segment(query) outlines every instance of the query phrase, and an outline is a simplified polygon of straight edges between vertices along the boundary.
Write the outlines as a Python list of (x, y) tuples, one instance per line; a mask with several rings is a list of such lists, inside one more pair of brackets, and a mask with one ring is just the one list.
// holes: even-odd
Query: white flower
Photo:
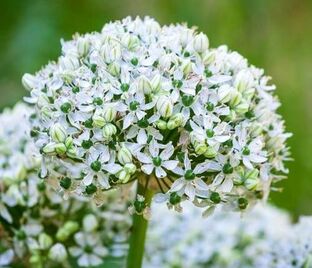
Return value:
[[(236, 52), (231, 51), (224, 45), (214, 48), (209, 47), (209, 40), (206, 35), (184, 25), (160, 26), (153, 18), (133, 18), (128, 18), (104, 25), (102, 31), (76, 35), (72, 41), (62, 42), (62, 56), (55, 62), (51, 63), (34, 75), (25, 74), (22, 82), (31, 95), (24, 100), (35, 106), (36, 120), (32, 120), (32, 125), (36, 132), (34, 138), (43, 158), (43, 163), (53, 162), (58, 166), (57, 171), (47, 164), (45, 175), (53, 174), (59, 182), (66, 176), (76, 183), (66, 190), (67, 195), (78, 194), (94, 199), (104, 190), (122, 187), (123, 183), (135, 181), (143, 173), (161, 178), (167, 189), (180, 177), (171, 171), (177, 166), (183, 169), (181, 154), (186, 152), (193, 168), (205, 165), (218, 167), (213, 172), (205, 171), (203, 182), (210, 191), (216, 191), (222, 195), (221, 205), (235, 204), (243, 209), (247, 203), (253, 203), (261, 192), (266, 199), (273, 183), (281, 179), (288, 171), (283, 163), (290, 159), (286, 140), (291, 136), (285, 132), (284, 121), (276, 112), (280, 104), (274, 94), (275, 86), (269, 84), (270, 77), (264, 75), (264, 71), (249, 64), (245, 58)], [(210, 206), (209, 194), (198, 191), (193, 200), (195, 206)], [(167, 195), (165, 191), (146, 177), (148, 187)], [(159, 160), (161, 150), (170, 146), (170, 156), (166, 159)], [(185, 192), (181, 196), (181, 203), (188, 197)], [(96, 170), (89, 167), (94, 161), (100, 161), (94, 166)], [(156, 151), (149, 152), (154, 142)], [(245, 178), (251, 172), (258, 175)], [(136, 166), (129, 171), (127, 164)], [(123, 146), (130, 152), (124, 151)]]
[(167, 144), (164, 148), (163, 146), (161, 153), (160, 150), (160, 145), (154, 140), (152, 140), (149, 145), (148, 152), (148, 154), (146, 154), (139, 152), (136, 155), (139, 161), (143, 163), (142, 167), (142, 171), (147, 174), (150, 175), (155, 169), (155, 174), (157, 178), (162, 178), (166, 176), (167, 174), (164, 168), (168, 170), (172, 170), (177, 166), (178, 162), (177, 160), (170, 160), (170, 158), (174, 152), (174, 148), (171, 144)]
[(108, 254), (108, 250), (100, 243), (99, 238), (99, 237), (91, 233), (87, 233), (79, 232), (74, 237), (77, 244), (77, 245), (78, 246), (69, 248), (70, 254), (78, 258), (78, 265), (84, 267), (96, 266), (102, 264), (103, 262), (103, 256), (104, 258)]
[(67, 258), (67, 253), (66, 249), (63, 244), (59, 243), (57, 243), (50, 248), (49, 253), (49, 258), (54, 261), (61, 262), (65, 261)]
[(205, 191), (207, 192), (209, 188), (208, 187), (206, 183), (200, 178), (200, 174), (202, 173), (202, 169), (201, 164), (197, 165), (193, 170), (191, 166), (191, 163), (187, 155), (185, 155), (184, 162), (184, 166), (183, 168), (179, 167), (177, 167), (172, 171), (175, 173), (181, 176), (183, 176), (176, 180), (175, 180), (170, 189), (171, 192), (182, 192), (182, 196), (185, 193), (190, 199), (192, 202), (194, 199), (196, 194), (198, 194), (198, 191)]

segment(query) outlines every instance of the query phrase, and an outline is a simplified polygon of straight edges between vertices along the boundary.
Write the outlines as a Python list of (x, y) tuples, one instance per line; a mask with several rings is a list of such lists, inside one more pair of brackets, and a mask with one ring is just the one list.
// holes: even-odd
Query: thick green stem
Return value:
[[(133, 214), (133, 221), (132, 230), (129, 243), (130, 246), (128, 255), (127, 264), (127, 268), (141, 268), (143, 259), (146, 234), (148, 226), (148, 221), (141, 215)], [(153, 192), (143, 185), (142, 185), (139, 180), (137, 190), (137, 194), (145, 197), (145, 202), (147, 206), (150, 206), (151, 201), (153, 194)], [(147, 179), (149, 178), (144, 178)]]

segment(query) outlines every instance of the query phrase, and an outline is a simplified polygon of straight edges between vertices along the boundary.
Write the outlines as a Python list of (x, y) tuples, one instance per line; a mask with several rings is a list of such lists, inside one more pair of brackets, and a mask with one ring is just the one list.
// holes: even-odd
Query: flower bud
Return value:
[(185, 77), (189, 75), (192, 70), (192, 64), (190, 60), (185, 60), (182, 64), (181, 68), (183, 73)]
[(57, 240), (62, 241), (66, 241), (70, 236), (72, 234), (79, 230), (79, 224), (73, 221), (68, 221), (57, 231), (56, 236)]
[(213, 158), (217, 155), (217, 151), (212, 147), (210, 145), (206, 151), (205, 150), (204, 156), (208, 158)]
[(195, 145), (194, 144), (194, 149), (196, 154), (201, 155), (205, 153), (208, 149), (207, 145), (203, 143), (199, 143)]
[(50, 143), (46, 145), (42, 148), (43, 153), (48, 154), (54, 154), (55, 152), (56, 144), (54, 143)]
[(115, 62), (112, 62), (112, 63), (108, 65), (108, 72), (113, 76), (118, 76), (120, 73), (121, 69), (119, 64)]
[(79, 38), (77, 42), (77, 48), (78, 54), (81, 58), (82, 57), (88, 54), (90, 45), (89, 40), (88, 40), (85, 38)]
[(102, 130), (102, 134), (103, 136), (106, 140), (110, 140), (114, 134), (115, 135), (117, 133), (117, 129), (116, 126), (110, 123), (106, 123), (108, 124), (105, 124)]
[(14, 199), (14, 203), (20, 205), (24, 206), (25, 204), (24, 198), (23, 195), (20, 190), (17, 184), (13, 184), (12, 183), (6, 192), (6, 197), (9, 197), (13, 201)]
[(55, 144), (55, 152), (60, 155), (62, 155), (66, 153), (67, 149), (64, 143), (59, 143)]
[(152, 90), (151, 84), (149, 80), (144, 76), (140, 76), (138, 79), (138, 90), (144, 92), (144, 94), (148, 94), (147, 95), (151, 94)]
[(244, 114), (248, 111), (249, 107), (249, 104), (247, 102), (243, 101), (235, 107), (235, 111), (239, 114)]
[(85, 216), (84, 215), (83, 222), (83, 227), (86, 232), (91, 232), (97, 229), (98, 225), (98, 221), (94, 214), (89, 214)]
[(66, 249), (63, 244), (59, 243), (57, 243), (51, 247), (49, 251), (48, 256), (52, 261), (61, 262), (65, 261), (67, 258), (67, 253)]
[(234, 85), (237, 89), (238, 91), (243, 92), (247, 89), (248, 89), (254, 86), (254, 78), (251, 72), (247, 70), (241, 70), (236, 76), (234, 83)]
[(53, 243), (53, 241), (51, 237), (45, 233), (41, 233), (39, 236), (38, 240), (40, 248), (44, 250), (49, 248)]
[(152, 90), (155, 92), (158, 92), (161, 88), (161, 76), (159, 75), (155, 75), (152, 80), (151, 83)]
[(125, 34), (122, 39), (121, 41), (123, 45), (129, 49), (131, 51), (135, 50), (138, 46), (139, 44), (139, 40), (137, 36), (130, 34)]
[(252, 137), (256, 137), (260, 135), (261, 134), (263, 129), (261, 124), (259, 123), (253, 123), (250, 127), (250, 134)]
[(193, 30), (189, 29), (184, 29), (186, 30), (181, 31), (180, 38), (180, 42), (183, 47), (186, 47), (191, 40), (192, 40), (193, 34)]
[(224, 84), (223, 86), (222, 84), (218, 90), (218, 95), (220, 102), (225, 103), (229, 102), (232, 98), (232, 96), (233, 88), (227, 84)]
[(108, 106), (104, 108), (103, 113), (104, 120), (107, 122), (111, 122), (116, 119), (117, 112), (112, 106)]
[(112, 45), (106, 44), (102, 46), (100, 53), (103, 58), (105, 62), (109, 63), (113, 63), (115, 61), (119, 60), (121, 57), (121, 48), (119, 44), (117, 43), (116, 43)]
[(169, 70), (171, 65), (172, 59), (172, 57), (170, 55), (166, 54), (162, 56), (161, 56), (159, 60), (159, 65), (161, 69), (167, 71), (165, 70)]
[(132, 155), (130, 151), (124, 146), (122, 146), (120, 150), (118, 152), (117, 157), (119, 162), (124, 165), (124, 164), (128, 163), (132, 163)]
[(162, 130), (166, 130), (167, 128), (167, 123), (163, 120), (160, 119), (156, 121), (156, 125), (158, 129)]
[(257, 187), (259, 183), (259, 178), (258, 178), (250, 177), (252, 178), (248, 178), (244, 183), (245, 187), (249, 190), (255, 190)]
[(65, 140), (67, 136), (66, 130), (62, 127), (60, 123), (55, 123), (50, 129), (50, 135), (53, 141), (57, 143), (63, 143)]
[(173, 107), (172, 103), (169, 97), (163, 95), (159, 97), (156, 104), (156, 107), (158, 111), (162, 117), (167, 118), (171, 116), (172, 115)]
[(93, 126), (96, 127), (102, 128), (105, 124), (106, 122), (103, 116), (102, 116), (98, 113), (94, 113), (93, 117), (92, 115)]
[(36, 85), (36, 80), (35, 76), (32, 75), (28, 73), (27, 73), (23, 75), (22, 79), (22, 83), (25, 89), (30, 90), (32, 90)]
[(136, 166), (132, 163), (126, 163), (124, 166), (124, 170), (128, 173), (132, 175), (133, 174), (134, 174), (136, 170)]
[(232, 90), (231, 92), (231, 96), (230, 105), (232, 107), (234, 107), (240, 103), (242, 99), (242, 94), (236, 90)]
[(167, 124), (168, 129), (171, 130), (178, 127), (182, 126), (183, 122), (183, 115), (180, 113), (173, 115), (169, 120)]
[(50, 102), (48, 97), (45, 95), (41, 95), (38, 97), (37, 104), (39, 108), (42, 108), (49, 105)]
[(201, 33), (198, 33), (194, 38), (193, 44), (194, 50), (200, 53), (201, 53), (207, 50), (209, 46), (209, 42), (208, 38), (205, 34)]
[(66, 138), (65, 143), (66, 148), (71, 148), (73, 145), (73, 138), (70, 136)]
[(80, 64), (78, 59), (76, 57), (72, 56), (62, 56), (60, 59), (60, 65), (64, 72), (65, 71), (74, 71), (79, 68)]
[(67, 149), (66, 154), (68, 157), (72, 158), (76, 158), (77, 156), (77, 152), (76, 148), (72, 147), (71, 147)]
[(123, 169), (124, 170), (122, 170), (119, 172), (118, 172), (117, 176), (119, 180), (123, 183), (127, 183), (130, 179), (131, 178), (131, 174), (127, 172), (127, 171)]
[(202, 60), (205, 65), (208, 65), (215, 61), (216, 56), (215, 53), (216, 52), (211, 52), (205, 51), (202, 56)]

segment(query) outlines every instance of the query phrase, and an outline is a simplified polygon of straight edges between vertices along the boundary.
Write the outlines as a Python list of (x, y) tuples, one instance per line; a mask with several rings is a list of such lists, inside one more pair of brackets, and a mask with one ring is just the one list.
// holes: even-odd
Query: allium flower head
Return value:
[[(126, 254), (126, 248), (121, 246), (126, 245), (127, 237), (127, 231), (130, 225), (130, 216), (126, 213), (127, 207), (125, 203), (114, 202), (116, 194), (112, 192), (106, 195), (106, 205), (99, 208), (84, 198), (72, 197), (65, 200), (55, 191), (51, 185), (44, 183), (38, 175), (38, 170), (40, 166), (41, 156), (29, 134), (36, 135), (35, 131), (31, 129), (28, 120), (34, 110), (23, 104), (17, 104), (14, 108), (5, 110), (0, 116), (0, 260), (0, 267), (13, 267), (22, 265), (24, 267), (69, 267), (69, 259), (80, 267), (90, 267), (101, 264), (106, 261), (105, 257), (115, 255), (122, 256)], [(61, 180), (62, 187), (67, 188), (69, 181), (65, 179)], [(89, 245), (89, 239), (96, 237)]]
[[(106, 24), (101, 31), (83, 35), (75, 35), (71, 41), (62, 42), (62, 56), (55, 62), (50, 63), (34, 75), (25, 74), (21, 82), (31, 93), (25, 100), (35, 105), (37, 118), (33, 120), (36, 141), (45, 162), (53, 161), (59, 169), (48, 167), (41, 175), (57, 177), (60, 187), (66, 194), (75, 193), (91, 197), (99, 201), (102, 191), (139, 179), (141, 183), (161, 193), (156, 199), (166, 201), (178, 210), (180, 201), (190, 199), (197, 205), (212, 208), (218, 204), (226, 204), (235, 209), (244, 209), (255, 200), (267, 196), (271, 183), (280, 179), (287, 171), (283, 162), (290, 157), (284, 141), (291, 135), (284, 132), (284, 122), (276, 112), (280, 104), (274, 94), (275, 86), (268, 84), (269, 79), (262, 70), (248, 64), (247, 60), (236, 52), (232, 52), (225, 46), (211, 49), (206, 35), (184, 25), (161, 26), (149, 17), (132, 19), (128, 17), (123, 20)], [(68, 178), (70, 186), (62, 187), (63, 178)]]

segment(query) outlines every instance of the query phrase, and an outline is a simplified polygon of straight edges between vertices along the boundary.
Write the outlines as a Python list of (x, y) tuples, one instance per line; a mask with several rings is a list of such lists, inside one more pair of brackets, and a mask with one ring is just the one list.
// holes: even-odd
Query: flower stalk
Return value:
[[(142, 215), (138, 215), (136, 212), (133, 216), (133, 222), (129, 244), (129, 249), (127, 261), (127, 268), (138, 268), (142, 267), (142, 263), (144, 254), (144, 249), (147, 229), (148, 227), (148, 220)], [(141, 183), (142, 180), (139, 179), (137, 189), (137, 195), (143, 196), (145, 199), (145, 204), (148, 208), (150, 206), (153, 195), (153, 191)], [(149, 181), (149, 178), (144, 178), (148, 181)]]

